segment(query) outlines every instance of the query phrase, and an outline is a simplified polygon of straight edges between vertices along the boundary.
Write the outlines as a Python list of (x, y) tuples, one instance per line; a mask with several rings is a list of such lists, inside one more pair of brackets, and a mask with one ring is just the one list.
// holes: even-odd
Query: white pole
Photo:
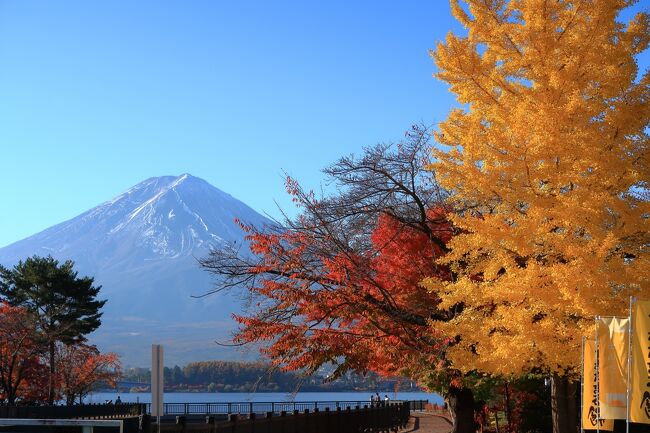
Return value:
[(158, 433), (160, 433), (160, 418), (163, 414), (164, 408), (163, 393), (164, 395), (164, 373), (163, 350), (163, 346), (154, 344), (152, 347), (152, 359), (151, 382), (151, 415), (156, 416), (158, 428)]
[(632, 347), (631, 347), (633, 327), (632, 325), (633, 319), (632, 311), (633, 307), (634, 298), (630, 296), (629, 312), (628, 331), (628, 355), (627, 378), (627, 384), (626, 407), (626, 433), (629, 433), (630, 401), (630, 391), (631, 369)]

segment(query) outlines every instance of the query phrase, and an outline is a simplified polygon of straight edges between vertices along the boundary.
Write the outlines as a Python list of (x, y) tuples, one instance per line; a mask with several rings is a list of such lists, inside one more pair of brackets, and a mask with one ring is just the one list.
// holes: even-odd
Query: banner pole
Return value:
[(599, 355), (598, 332), (598, 323), (600, 316), (595, 316), (595, 356), (596, 360), (595, 367), (595, 373), (596, 381), (595, 385), (596, 391), (596, 429), (597, 433), (600, 433), (600, 381), (599, 372), (600, 362)]
[(581, 433), (584, 433), (584, 421), (583, 417), (584, 407), (584, 386), (585, 364), (584, 354), (585, 350), (585, 341), (586, 337), (584, 335), (582, 338), (582, 347), (581, 356), (582, 362), (581, 360), (582, 371), (580, 385), (581, 394), (580, 395), (580, 429)]
[(631, 342), (632, 344), (633, 320), (633, 307), (634, 297), (630, 295), (629, 310), (629, 319), (628, 324), (629, 328), (628, 337), (628, 355), (627, 378), (626, 413), (626, 433), (629, 433), (630, 423), (629, 419), (630, 417), (630, 405), (631, 369), (632, 349)]

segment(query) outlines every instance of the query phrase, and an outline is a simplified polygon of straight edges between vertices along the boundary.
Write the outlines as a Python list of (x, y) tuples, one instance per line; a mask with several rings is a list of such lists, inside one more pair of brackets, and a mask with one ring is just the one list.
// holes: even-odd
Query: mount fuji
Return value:
[(108, 300), (103, 310), (102, 326), (89, 337), (90, 342), (98, 345), (101, 350), (118, 352), (126, 366), (148, 366), (150, 357), (150, 343), (164, 344), (166, 363), (170, 365), (208, 359), (244, 359), (254, 356), (217, 345), (214, 341), (228, 341), (235, 325), (230, 315), (242, 311), (244, 301), (226, 293), (197, 298), (211, 290), (210, 276), (198, 266), (197, 259), (206, 256), (211, 248), (230, 243), (245, 244), (244, 233), (235, 222), (235, 218), (261, 228), (274, 223), (245, 204), (197, 177), (184, 174), (177, 177), (166, 176), (147, 179), (114, 198), (76, 217), (0, 249), (0, 265), (11, 266), (32, 255), (51, 255), (60, 260), (72, 259), (80, 275), (94, 276), (96, 284), (102, 285), (99, 297)]

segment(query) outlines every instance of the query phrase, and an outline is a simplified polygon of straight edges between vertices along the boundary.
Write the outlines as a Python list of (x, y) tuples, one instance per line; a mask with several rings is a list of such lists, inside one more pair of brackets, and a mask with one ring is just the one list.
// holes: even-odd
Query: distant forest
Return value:
[[(190, 363), (183, 367), (177, 366), (164, 368), (165, 391), (225, 392), (292, 392), (298, 389), (302, 391), (378, 391), (411, 390), (411, 382), (406, 379), (395, 378), (391, 379), (382, 378), (372, 372), (364, 376), (353, 373), (349, 373), (333, 381), (326, 381), (327, 373), (313, 375), (303, 379), (297, 374), (272, 370), (268, 364), (256, 362), (203, 361)], [(129, 382), (150, 383), (150, 370), (143, 368), (131, 368), (124, 371), (122, 381)], [(132, 392), (149, 391), (148, 386), (135, 386), (128, 389)]]

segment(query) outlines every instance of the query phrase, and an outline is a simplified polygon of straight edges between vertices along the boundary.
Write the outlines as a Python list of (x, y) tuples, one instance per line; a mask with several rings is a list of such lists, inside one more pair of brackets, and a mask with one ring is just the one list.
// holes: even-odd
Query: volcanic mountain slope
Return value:
[(220, 358), (239, 359), (242, 355), (215, 345), (214, 340), (227, 340), (234, 326), (230, 314), (241, 311), (241, 302), (227, 295), (217, 294), (198, 299), (191, 297), (206, 293), (211, 287), (209, 275), (198, 267), (197, 258), (205, 257), (210, 248), (229, 243), (244, 243), (244, 233), (234, 222), (236, 218), (259, 227), (273, 223), (243, 203), (199, 178), (184, 174), (178, 177), (168, 176), (147, 179), (120, 195), (72, 219), (0, 249), (0, 263), (8, 267), (31, 255), (51, 255), (59, 260), (73, 259), (80, 275), (94, 276), (97, 283), (103, 286), (99, 296), (108, 300), (104, 312), (102, 327), (89, 338), (103, 350), (117, 351), (127, 365), (149, 365), (150, 343), (166, 344), (166, 363), (183, 363), (194, 360)]

